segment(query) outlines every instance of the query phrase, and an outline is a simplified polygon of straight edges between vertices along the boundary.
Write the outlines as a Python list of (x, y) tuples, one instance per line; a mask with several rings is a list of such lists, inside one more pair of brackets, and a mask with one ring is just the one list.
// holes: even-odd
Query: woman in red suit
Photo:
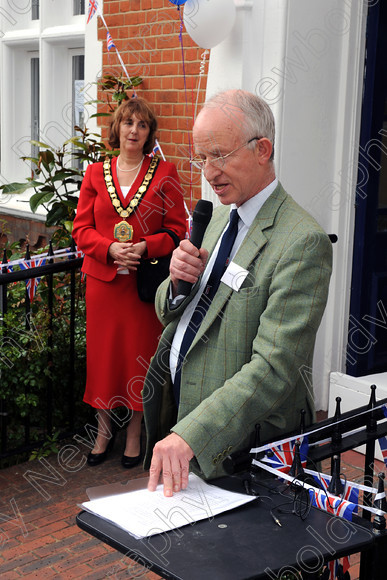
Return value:
[(87, 274), (86, 289), (86, 305), (87, 379), (84, 401), (98, 410), (98, 432), (93, 450), (88, 455), (88, 465), (97, 465), (105, 460), (112, 437), (110, 409), (125, 406), (131, 418), (127, 428), (126, 444), (122, 460), (123, 467), (133, 467), (141, 461), (142, 386), (150, 359), (154, 353), (162, 329), (154, 310), (154, 304), (140, 301), (137, 291), (136, 269), (141, 260), (169, 254), (176, 247), (172, 238), (167, 232), (156, 232), (162, 228), (172, 230), (181, 240), (185, 234), (185, 215), (182, 191), (175, 166), (158, 158), (148, 156), (154, 147), (157, 122), (152, 110), (144, 100), (136, 97), (122, 103), (115, 112), (110, 129), (109, 145), (120, 150), (119, 156), (89, 165), (82, 183), (76, 217), (74, 221), (73, 236), (77, 245), (84, 253), (83, 272)]

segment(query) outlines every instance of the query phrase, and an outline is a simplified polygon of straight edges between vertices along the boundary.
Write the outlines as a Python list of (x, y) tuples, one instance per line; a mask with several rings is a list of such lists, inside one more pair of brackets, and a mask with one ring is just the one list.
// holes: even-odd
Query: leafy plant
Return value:
[(90, 116), (90, 117), (109, 116), (115, 110), (116, 106), (121, 104), (125, 100), (129, 99), (128, 93), (133, 93), (134, 88), (142, 83), (142, 78), (136, 76), (129, 79), (122, 76), (117, 77), (110, 74), (105, 74), (97, 83), (100, 90), (105, 96), (105, 100), (98, 100), (90, 101), (85, 104), (107, 104), (110, 112), (100, 112)]
[[(66, 433), (74, 427), (80, 427), (88, 417), (89, 411), (82, 402), (86, 371), (85, 307), (84, 296), (85, 286), (81, 281), (80, 273), (76, 275), (75, 345), (74, 377), (69, 376), (70, 310), (70, 273), (58, 273), (53, 278), (53, 288), (54, 296), (52, 317), (50, 314), (48, 285), (46, 279), (41, 280), (34, 299), (30, 306), (30, 313), (26, 317), (26, 290), (24, 282), (18, 282), (11, 285), (7, 294), (7, 312), (0, 317), (0, 405), (7, 422), (8, 449), (17, 449), (23, 445), (27, 428), (30, 443), (45, 441), (42, 453), (49, 453), (49, 449), (54, 449), (54, 440), (49, 438), (53, 436), (46, 431), (46, 417), (50, 413), (53, 432)], [(48, 386), (51, 392), (52, 409), (48, 408), (47, 395)], [(11, 253), (10, 258), (14, 261), (19, 254)], [(69, 397), (70, 387), (72, 391), (72, 404)]]
[(56, 431), (53, 436), (47, 436), (43, 444), (38, 448), (33, 450), (30, 455), (29, 460), (30, 461), (44, 457), (46, 457), (54, 453), (58, 453), (60, 448), (58, 439), (59, 435), (59, 431)]

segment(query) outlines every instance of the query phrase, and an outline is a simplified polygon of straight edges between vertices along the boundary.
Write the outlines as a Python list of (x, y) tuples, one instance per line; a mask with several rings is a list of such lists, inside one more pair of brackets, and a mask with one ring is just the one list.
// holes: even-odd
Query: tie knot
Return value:
[(229, 220), (230, 226), (231, 226), (235, 225), (238, 221), (239, 217), (238, 211), (237, 209), (233, 209), (230, 213), (230, 217)]

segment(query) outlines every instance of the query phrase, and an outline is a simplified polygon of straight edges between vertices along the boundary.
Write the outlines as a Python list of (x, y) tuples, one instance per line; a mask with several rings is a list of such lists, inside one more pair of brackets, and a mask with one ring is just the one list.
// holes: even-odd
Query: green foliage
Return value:
[[(53, 434), (68, 432), (75, 418), (75, 427), (81, 427), (88, 418), (89, 410), (82, 402), (85, 383), (86, 369), (85, 307), (84, 297), (85, 285), (81, 282), (80, 273), (76, 274), (75, 342), (75, 370), (73, 379), (69, 374), (70, 314), (70, 273), (58, 273), (53, 278), (54, 304), (51, 318), (48, 303), (49, 293), (46, 278), (42, 279), (30, 307), (30, 314), (25, 316), (26, 289), (24, 281), (15, 283), (9, 288), (7, 310), (0, 321), (0, 400), (7, 415), (7, 427), (8, 447), (12, 449), (24, 445), (25, 429), (27, 424), (30, 442), (46, 442), (32, 453), (34, 457), (40, 457), (54, 451), (58, 435), (53, 435), (45, 431), (46, 418), (49, 411), (47, 392), (51, 388)], [(74, 408), (69, 401), (70, 388), (73, 394)], [(15, 260), (20, 254), (11, 253), (10, 259)]]
[(90, 116), (93, 117), (109, 116), (115, 110), (116, 106), (121, 104), (125, 100), (129, 99), (128, 93), (131, 94), (134, 88), (142, 83), (142, 78), (137, 76), (129, 79), (121, 76), (117, 77), (110, 74), (105, 74), (97, 83), (100, 89), (103, 93), (105, 97), (105, 101), (91, 101), (86, 104), (96, 103), (98, 104), (103, 103), (107, 103), (110, 111), (110, 113), (97, 113)]
[(43, 444), (38, 448), (32, 451), (29, 458), (29, 462), (35, 459), (40, 459), (48, 456), (54, 453), (58, 453), (60, 449), (60, 444), (58, 440), (59, 434), (59, 430), (51, 437), (47, 436)]
[[(38, 150), (38, 155), (34, 157), (23, 156), (22, 159), (30, 164), (32, 169), (32, 175), (23, 182), (16, 182), (0, 185), (0, 190), (5, 194), (21, 194), (28, 190), (33, 189), (35, 193), (30, 198), (30, 210), (35, 213), (41, 207), (46, 210), (46, 227), (56, 226), (58, 229), (53, 237), (54, 244), (64, 246), (69, 244), (71, 240), (72, 226), (75, 215), (81, 183), (88, 164), (101, 160), (107, 155), (114, 155), (118, 152), (108, 150), (98, 134), (89, 132), (87, 128), (75, 126), (76, 136), (65, 141), (62, 146), (58, 149), (39, 141), (30, 141)], [(129, 98), (127, 92), (132, 90), (142, 82), (141, 77), (134, 77), (129, 80), (120, 76), (104, 75), (97, 83), (105, 96), (105, 101), (91, 101), (87, 104), (108, 103), (109, 113), (98, 113), (90, 117), (110, 116), (117, 106), (124, 100)]]

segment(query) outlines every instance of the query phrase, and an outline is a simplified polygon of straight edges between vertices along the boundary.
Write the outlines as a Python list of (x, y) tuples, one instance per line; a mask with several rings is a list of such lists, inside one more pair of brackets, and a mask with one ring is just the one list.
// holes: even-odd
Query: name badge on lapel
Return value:
[(228, 266), (221, 279), (221, 281), (227, 285), (234, 290), (238, 291), (246, 278), (248, 274), (248, 270), (243, 268), (234, 262), (230, 262)]

